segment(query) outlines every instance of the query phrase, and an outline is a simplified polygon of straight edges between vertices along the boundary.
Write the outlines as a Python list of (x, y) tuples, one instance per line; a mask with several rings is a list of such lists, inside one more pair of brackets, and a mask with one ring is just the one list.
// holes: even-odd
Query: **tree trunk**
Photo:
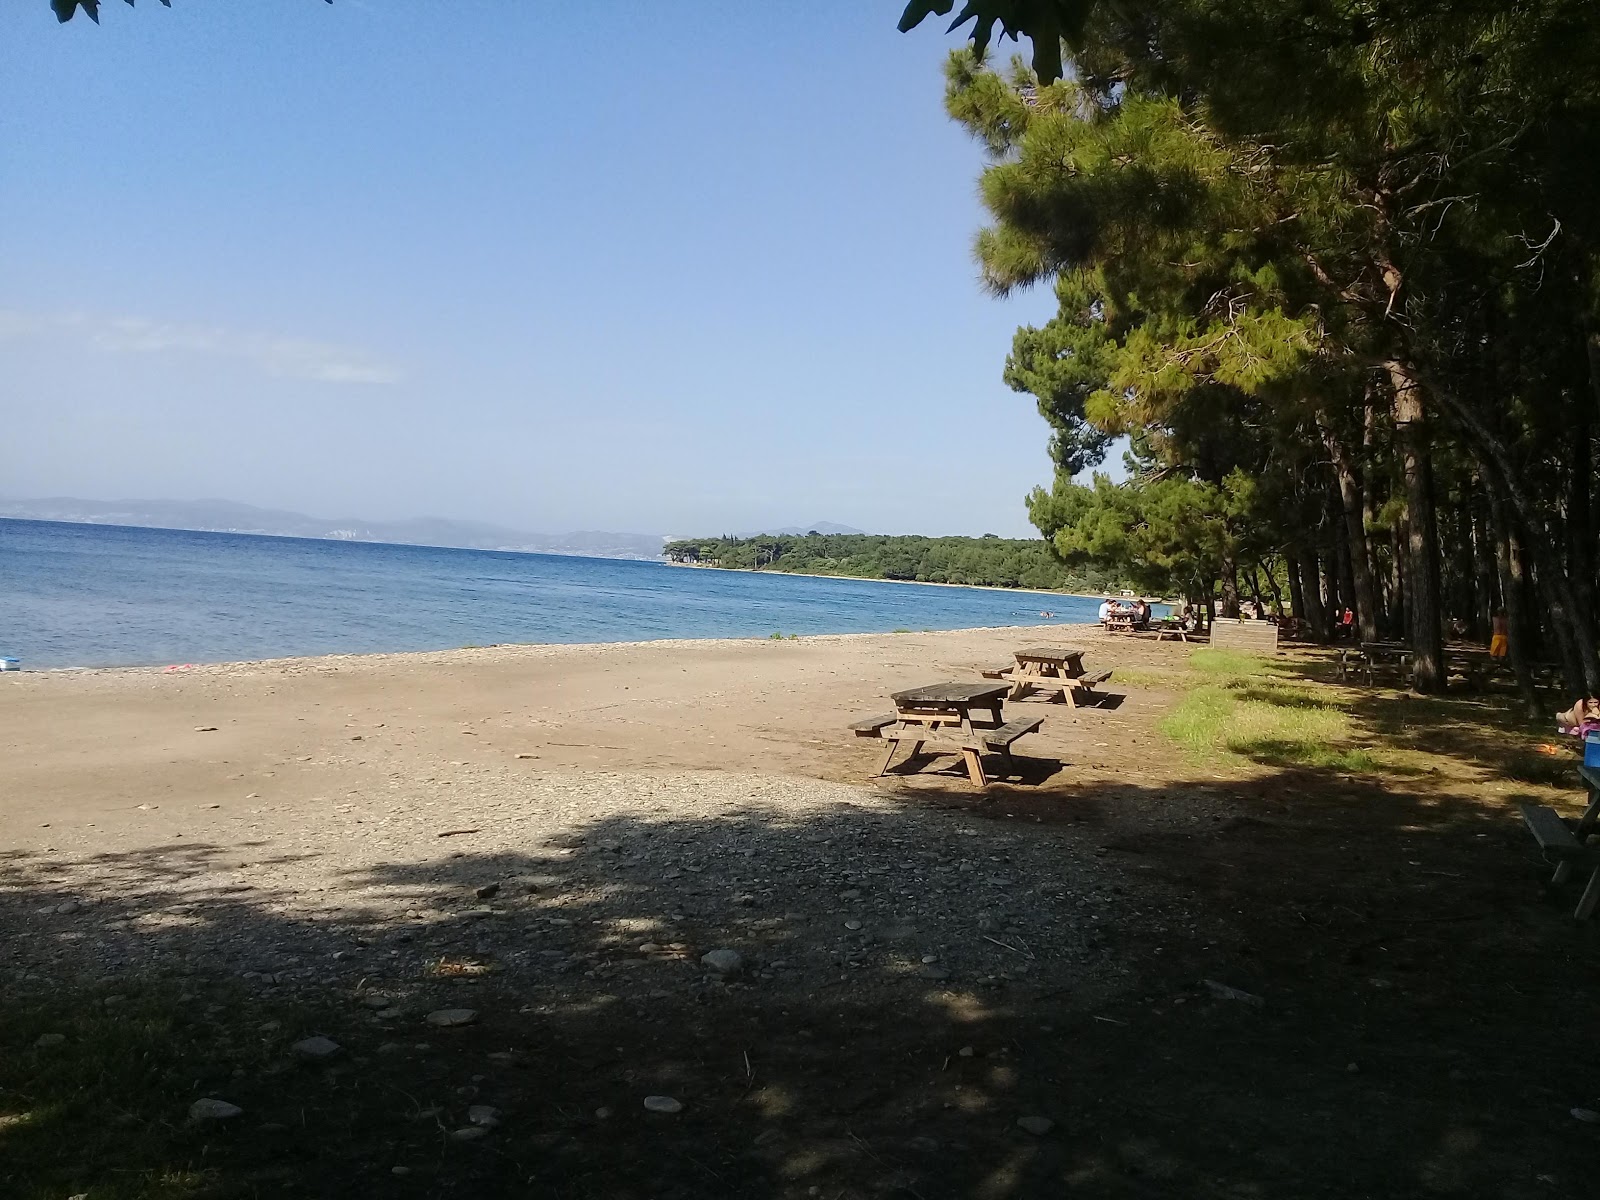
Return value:
[(1374, 544), (1365, 533), (1377, 527), (1376, 489), (1370, 467), (1373, 459), (1377, 420), (1377, 408), (1374, 402), (1374, 395), (1382, 386), (1374, 379), (1368, 384), (1363, 416), (1362, 444), (1360, 462), (1369, 470), (1360, 487), (1361, 521), (1363, 533), (1363, 547), (1367, 555), (1372, 594), (1376, 607), (1373, 619), (1375, 630), (1382, 630), (1392, 618), (1390, 612), (1392, 605), (1398, 602), (1398, 590), (1396, 586), (1388, 597), (1380, 594), (1385, 585), (1384, 578), (1380, 578), (1377, 557), (1373, 552)]
[(1306, 618), (1306, 609), (1302, 581), (1301, 565), (1298, 556), (1293, 554), (1286, 556), (1286, 571), (1292, 611), (1294, 616), (1304, 622)]
[(1402, 514), (1392, 532), (1390, 574), (1392, 593), (1389, 631), (1392, 636), (1403, 639), (1407, 624), (1407, 589), (1405, 551), (1407, 540), (1406, 520)]
[(1409, 364), (1394, 358), (1385, 364), (1394, 392), (1394, 420), (1400, 445), (1407, 504), (1408, 531), (1406, 555), (1408, 639), (1413, 651), (1413, 687), (1420, 692), (1442, 692), (1445, 682), (1445, 665), (1443, 649), (1437, 533), (1432, 494), (1431, 465), (1422, 389)]
[(1273, 598), (1272, 610), (1274, 615), (1281, 617), (1283, 613), (1283, 596), (1276, 577), (1276, 564), (1264, 565), (1268, 588)]
[(1335, 466), (1342, 518), (1342, 526), (1350, 568), (1351, 590), (1360, 638), (1363, 642), (1373, 642), (1379, 639), (1379, 615), (1364, 522), (1365, 498), (1353, 464), (1337, 438), (1328, 433), (1326, 443)]
[(1224, 553), (1222, 564), (1221, 587), (1221, 615), (1228, 619), (1237, 619), (1239, 615), (1238, 586), (1238, 572), (1237, 563), (1230, 550)]
[(1591, 416), (1587, 404), (1574, 404), (1570, 431), (1571, 447), (1566, 505), (1567, 559), (1569, 577), (1572, 581), (1576, 608), (1575, 619), (1592, 631), (1595, 627), (1592, 504), (1592, 477)]
[(1572, 645), (1580, 670), (1573, 682), (1588, 694), (1600, 695), (1600, 662), (1593, 628), (1577, 618), (1577, 602), (1561, 556), (1547, 534), (1540, 507), (1523, 487), (1512, 456), (1504, 442), (1487, 426), (1478, 412), (1468, 403), (1444, 389), (1434, 389), (1470, 437), (1468, 445), (1505, 499), (1508, 517), (1520, 526), (1525, 548), (1531, 556), (1543, 596), (1547, 597), (1553, 625)]
[(1308, 625), (1308, 631), (1313, 641), (1320, 643), (1327, 640), (1326, 627), (1326, 608), (1321, 594), (1318, 556), (1314, 550), (1301, 556), (1298, 561), (1302, 572), (1301, 589), (1305, 605), (1305, 619)]
[(1473, 617), (1473, 638), (1486, 645), (1492, 632), (1492, 616), (1498, 606), (1497, 597), (1496, 536), (1491, 515), (1486, 512), (1482, 499), (1484, 491), (1481, 474), (1474, 472), (1473, 535), (1474, 550), (1475, 602)]
[(1252, 599), (1258, 615), (1265, 612), (1265, 606), (1257, 564), (1252, 562), (1248, 569), (1248, 577)]
[(1596, 404), (1596, 412), (1600, 415), (1600, 332), (1589, 332), (1586, 338), (1586, 347), (1590, 376), (1590, 385)]
[(1529, 717), (1536, 715), (1537, 702), (1527, 656), (1527, 628), (1523, 602), (1523, 570), (1520, 553), (1514, 543), (1503, 503), (1494, 489), (1489, 489), (1490, 517), (1493, 527), (1494, 557), (1507, 616), (1509, 655), (1519, 693)]

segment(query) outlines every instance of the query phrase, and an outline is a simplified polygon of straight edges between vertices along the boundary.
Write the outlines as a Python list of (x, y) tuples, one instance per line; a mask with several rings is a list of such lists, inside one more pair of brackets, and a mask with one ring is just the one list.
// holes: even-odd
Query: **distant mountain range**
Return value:
[(767, 536), (803, 536), (809, 533), (845, 535), (863, 535), (865, 531), (851, 527), (830, 522), (818, 522), (807, 526), (790, 526), (763, 529), (734, 535), (743, 538)]
[(0, 516), (22, 519), (378, 542), (649, 560), (659, 559), (665, 536), (587, 531), (553, 535), (514, 530), (486, 523), (427, 517), (394, 521), (332, 520), (223, 500), (133, 500), (99, 501), (64, 497), (32, 500), (0, 500)]

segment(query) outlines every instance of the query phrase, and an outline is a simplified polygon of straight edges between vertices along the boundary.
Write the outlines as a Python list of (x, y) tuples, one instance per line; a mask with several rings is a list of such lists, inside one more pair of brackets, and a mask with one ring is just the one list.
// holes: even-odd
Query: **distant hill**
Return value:
[(810, 533), (846, 535), (863, 535), (865, 531), (844, 525), (823, 521), (804, 526), (789, 526), (764, 529), (733, 535), (740, 538), (768, 536), (804, 536)]
[(0, 517), (25, 519), (408, 544), (634, 559), (659, 559), (665, 538), (659, 535), (583, 531), (552, 535), (515, 530), (486, 523), (427, 517), (394, 521), (332, 520), (223, 500), (128, 500), (100, 501), (60, 497), (34, 500), (0, 500)]

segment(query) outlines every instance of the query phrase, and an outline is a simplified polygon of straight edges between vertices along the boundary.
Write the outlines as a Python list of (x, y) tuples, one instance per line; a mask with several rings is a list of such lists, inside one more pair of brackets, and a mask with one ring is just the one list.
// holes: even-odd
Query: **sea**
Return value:
[(1052, 593), (908, 584), (682, 567), (656, 562), (100, 525), (0, 519), (0, 657), (17, 659), (22, 670), (239, 661), (326, 654), (413, 651), (512, 643), (581, 643), (991, 627), (1094, 621), (1097, 601)]

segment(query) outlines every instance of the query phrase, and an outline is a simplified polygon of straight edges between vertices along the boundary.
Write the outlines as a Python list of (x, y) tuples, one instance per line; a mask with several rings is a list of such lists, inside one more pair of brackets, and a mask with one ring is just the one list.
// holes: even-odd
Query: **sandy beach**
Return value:
[[(1402, 693), (1344, 690), (1362, 731), (1408, 749), (1387, 774), (1184, 754), (1157, 724), (1209, 676), (1188, 647), (1053, 627), (769, 640), (548, 646), (0, 676), (0, 999), (16, 1017), (0, 1042), (23, 1081), (11, 1095), (60, 1084), (62, 1064), (99, 1079), (109, 1058), (145, 1091), (109, 1097), (95, 1124), (134, 1141), (63, 1170), (78, 1193), (123, 1170), (157, 1174), (194, 1139), (190, 1105), (224, 1101), (243, 1113), (205, 1144), (214, 1176), (244, 1196), (295, 1164), (315, 1195), (513, 1196), (532, 1184), (572, 1197), (1029, 1197), (1039, 1195), (1338, 1195), (1353, 1169), (1363, 1195), (1474, 1194), (1469, 1182), (1495, 1181), (1509, 1197), (1582, 1193), (1520, 1184), (1531, 1161), (1565, 1183), (1589, 1168), (1565, 1108), (1589, 1102), (1593, 1079), (1580, 1055), (1530, 1075), (1519, 1032), (1535, 1011), (1557, 1024), (1587, 1001), (1568, 897), (1543, 895), (1544, 868), (1516, 823), (1512, 747), (1476, 737), (1465, 754)], [(1016, 746), (1031, 774), (979, 793), (948, 758), (875, 779), (882, 744), (846, 732), (902, 685), (974, 678), (1018, 645), (1080, 644), (1090, 667), (1116, 669), (1103, 707), (1014, 702), (1045, 725)], [(1234, 688), (1299, 704), (1337, 693), (1315, 655), (1296, 654)], [(21, 1151), (42, 1163), (72, 1153), (47, 1121)]]
[[(8, 798), (1, 815), (8, 844), (27, 849), (128, 846), (148, 837), (222, 835), (242, 812), (270, 812), (287, 823), (325, 818), (333, 798), (385, 800), (390, 783), (430, 778), (454, 788), (471, 779), (524, 779), (555, 771), (709, 771), (755, 773), (871, 785), (876, 745), (847, 736), (847, 722), (884, 709), (889, 691), (920, 683), (977, 678), (978, 668), (1005, 660), (1015, 645), (1083, 644), (1096, 665), (1172, 656), (1174, 650), (1121, 640), (1113, 645), (1094, 627), (806, 637), (796, 640), (665, 641), (603, 645), (505, 646), (431, 653), (350, 656), (187, 667), (22, 673), (0, 677), (0, 740)], [(1149, 700), (1134, 693), (1120, 710), (1080, 712), (1049, 705), (1045, 728), (1017, 747), (1020, 753), (1065, 758), (1092, 776), (1110, 738), (1126, 748), (1129, 728), (1150, 720)], [(456, 794), (465, 812), (471, 795)]]

